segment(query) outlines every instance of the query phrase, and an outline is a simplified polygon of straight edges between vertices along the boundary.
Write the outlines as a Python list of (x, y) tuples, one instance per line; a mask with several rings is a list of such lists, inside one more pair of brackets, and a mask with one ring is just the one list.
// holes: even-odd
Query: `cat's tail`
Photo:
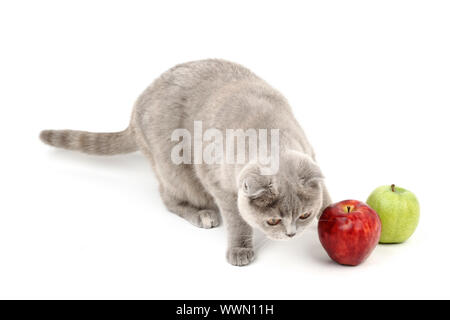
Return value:
[(82, 131), (66, 130), (45, 130), (40, 133), (40, 139), (47, 144), (55, 147), (79, 151), (90, 154), (101, 155), (111, 155), (134, 152), (138, 150), (138, 148), (131, 128), (127, 128), (126, 130), (120, 132), (110, 133), (95, 133)]

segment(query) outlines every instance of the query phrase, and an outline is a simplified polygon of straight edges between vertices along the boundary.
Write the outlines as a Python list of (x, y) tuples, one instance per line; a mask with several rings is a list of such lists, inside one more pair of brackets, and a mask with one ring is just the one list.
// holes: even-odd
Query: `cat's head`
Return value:
[(313, 220), (320, 212), (322, 204), (322, 174), (318, 166), (309, 157), (299, 153), (291, 151), (280, 159), (280, 167), (278, 173), (274, 175), (261, 175), (261, 165), (254, 163), (249, 164), (240, 172), (239, 179), (238, 205), (241, 216), (248, 224), (261, 230), (271, 239), (284, 240), (292, 238), (300, 234)]

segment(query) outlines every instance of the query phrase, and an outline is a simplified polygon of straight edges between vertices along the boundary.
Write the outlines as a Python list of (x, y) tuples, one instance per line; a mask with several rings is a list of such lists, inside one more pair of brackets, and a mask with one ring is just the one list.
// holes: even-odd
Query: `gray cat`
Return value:
[[(114, 133), (95, 133), (67, 130), (46, 130), (41, 133), (41, 140), (49, 145), (99, 155), (111, 155), (141, 150), (149, 159), (159, 181), (161, 197), (168, 210), (201, 228), (212, 228), (218, 226), (222, 217), (226, 224), (228, 235), (227, 261), (233, 265), (244, 266), (254, 260), (252, 241), (252, 227), (259, 228), (271, 239), (284, 240), (300, 234), (331, 201), (323, 181), (323, 176), (315, 160), (314, 152), (301, 128), (295, 119), (288, 103), (282, 95), (250, 71), (240, 65), (222, 60), (204, 60), (177, 65), (163, 74), (148, 87), (136, 102), (129, 127), (125, 131)], [(195, 122), (200, 122), (204, 128), (213, 128), (225, 134), (228, 129), (279, 129), (279, 150), (277, 171), (269, 174), (263, 172), (265, 165), (257, 158), (251, 158), (247, 147), (244, 163), (232, 163), (220, 161), (212, 163), (173, 163), (173, 149), (178, 143), (172, 136), (175, 130), (184, 129), (193, 134)], [(196, 151), (191, 143), (192, 149), (181, 151), (183, 157)], [(245, 132), (237, 130), (236, 138), (242, 138)]]

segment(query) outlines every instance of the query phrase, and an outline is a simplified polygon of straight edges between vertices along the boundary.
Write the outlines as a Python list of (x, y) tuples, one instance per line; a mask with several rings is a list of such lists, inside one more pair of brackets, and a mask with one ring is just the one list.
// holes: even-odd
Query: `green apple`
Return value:
[(420, 212), (419, 203), (416, 197), (412, 192), (394, 185), (382, 186), (374, 190), (369, 197), (366, 202), (369, 206), (377, 212), (380, 217), (382, 224), (380, 243), (400, 243), (405, 241), (414, 233), (419, 221)]

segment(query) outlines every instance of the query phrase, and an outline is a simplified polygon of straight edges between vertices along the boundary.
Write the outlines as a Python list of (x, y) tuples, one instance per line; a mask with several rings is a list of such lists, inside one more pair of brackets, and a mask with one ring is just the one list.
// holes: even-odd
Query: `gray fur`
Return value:
[(49, 145), (70, 150), (81, 151), (85, 153), (99, 155), (110, 155), (133, 152), (138, 150), (137, 146), (130, 128), (129, 128), (121, 132), (111, 133), (94, 133), (82, 131), (66, 130), (45, 130), (41, 132), (40, 137), (43, 142)]
[[(217, 226), (223, 217), (228, 233), (228, 248), (226, 257), (229, 263), (240, 266), (249, 264), (254, 258), (252, 239), (252, 228), (260, 228), (269, 238), (283, 240), (299, 234), (331, 201), (324, 184), (322, 174), (315, 161), (314, 153), (303, 131), (295, 119), (288, 103), (281, 94), (247, 69), (237, 64), (221, 60), (203, 60), (178, 65), (164, 73), (147, 88), (136, 102), (129, 128), (119, 133), (89, 133), (69, 130), (57, 131), (42, 131), (41, 138), (45, 143), (58, 147), (101, 155), (131, 152), (139, 149), (148, 157), (159, 181), (161, 197), (168, 209), (198, 227), (209, 228)], [(261, 166), (256, 160), (242, 164), (185, 164), (175, 165), (170, 158), (172, 148), (178, 142), (171, 142), (172, 130), (183, 128), (193, 131), (193, 122), (202, 120), (204, 129), (217, 128), (223, 132), (227, 129), (280, 129), (280, 165), (278, 173), (270, 176), (260, 175)], [(275, 227), (267, 224), (268, 219), (282, 219)], [(303, 220), (299, 217), (307, 212), (312, 214)]]

